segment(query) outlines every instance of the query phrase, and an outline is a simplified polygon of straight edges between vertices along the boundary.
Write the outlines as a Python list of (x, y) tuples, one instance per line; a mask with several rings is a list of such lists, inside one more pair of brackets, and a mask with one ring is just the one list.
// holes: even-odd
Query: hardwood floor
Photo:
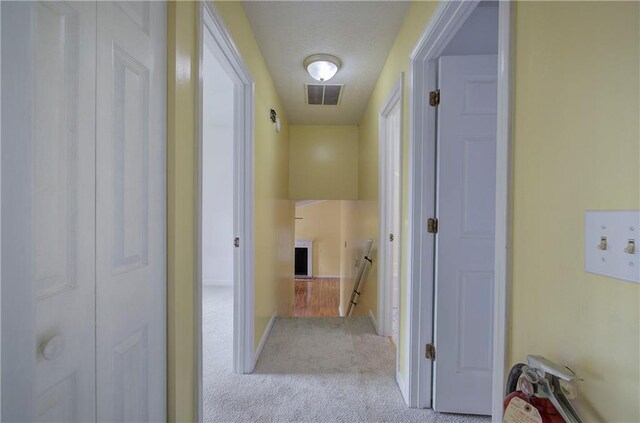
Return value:
[(293, 316), (300, 317), (322, 317), (339, 316), (338, 312), (340, 291), (340, 279), (336, 278), (324, 279), (294, 279), (294, 286), (295, 295)]

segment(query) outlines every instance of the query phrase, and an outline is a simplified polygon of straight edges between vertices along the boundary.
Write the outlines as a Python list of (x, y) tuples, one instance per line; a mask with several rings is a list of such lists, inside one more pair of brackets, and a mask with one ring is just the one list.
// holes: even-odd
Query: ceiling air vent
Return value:
[(332, 85), (310, 84), (305, 84), (305, 90), (306, 104), (313, 105), (338, 105), (341, 99), (344, 85)]

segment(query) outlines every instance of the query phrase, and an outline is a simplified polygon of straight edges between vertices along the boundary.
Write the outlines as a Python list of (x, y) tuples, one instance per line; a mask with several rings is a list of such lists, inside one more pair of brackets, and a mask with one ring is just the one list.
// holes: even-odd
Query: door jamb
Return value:
[(509, 2), (499, 2), (498, 31), (498, 103), (496, 164), (496, 213), (494, 289), (494, 314), (492, 404), (492, 417), (502, 422), (503, 414), (503, 398), (509, 366), (507, 352), (509, 308), (509, 295), (511, 284), (512, 245), (511, 240), (512, 210), (510, 206), (512, 194), (512, 149), (513, 141), (512, 134), (514, 114), (514, 74), (513, 70), (515, 17), (515, 3)]
[(196, 254), (197, 273), (195, 294), (196, 298), (195, 316), (196, 326), (196, 402), (198, 421), (203, 420), (203, 382), (202, 295), (202, 194), (203, 104), (203, 70), (202, 65), (205, 46), (204, 38), (208, 31), (219, 49), (218, 59), (234, 81), (234, 180), (233, 184), (234, 200), (234, 235), (240, 239), (240, 247), (236, 249), (234, 256), (233, 367), (235, 373), (249, 373), (253, 371), (255, 363), (254, 332), (254, 170), (255, 166), (254, 147), (254, 114), (255, 96), (254, 91), (255, 81), (234, 42), (216, 6), (211, 1), (199, 2), (198, 11), (198, 83), (197, 100), (198, 122), (198, 139), (196, 149), (197, 184), (196, 211), (196, 233), (197, 237)]
[[(1, 318), (1, 303), (2, 305), (1, 296), (1, 283), (0, 285), (0, 374), (2, 374), (2, 358), (2, 348), (1, 346), (2, 342), (1, 327), (2, 329)], [(2, 265), (1, 242), (2, 236), (1, 223), (0, 226), (0, 276), (2, 273)], [(2, 187), (1, 178), (1, 160), (2, 154), (1, 152), (2, 148), (2, 144), (0, 140), (0, 187)], [(2, 37), (1, 24), (2, 20), (1, 11), (1, 6), (0, 9), (0, 46), (2, 43), (1, 41)], [(0, 222), (2, 221), (1, 216), (1, 199), (2, 197), (0, 188)], [(1, 79), (2, 60), (0, 54), (0, 81)], [(0, 398), (2, 398), (2, 384), (0, 380)], [(0, 403), (0, 421), (2, 421), (2, 407)], [(2, 116), (1, 105), (2, 102), (0, 100), (0, 117)], [(0, 119), (0, 134), (2, 133), (1, 124), (2, 119)]]
[[(434, 128), (436, 116), (433, 108), (427, 107), (429, 91), (436, 88), (436, 72), (435, 61), (478, 4), (480, 0), (471, 0), (464, 2), (440, 2), (410, 57), (409, 74), (409, 196), (408, 201), (410, 226), (407, 243), (407, 290), (406, 294), (409, 338), (408, 383), (408, 404), (412, 407), (424, 408), (431, 407), (432, 389), (432, 363), (424, 358), (424, 345), (433, 341), (433, 282), (435, 249), (434, 236), (426, 234), (424, 227), (427, 218), (435, 216), (435, 174), (432, 167), (435, 162), (435, 134), (430, 128)], [(508, 292), (510, 284), (510, 249), (511, 143), (513, 96), (512, 56), (513, 34), (513, 2), (499, 2), (498, 55), (498, 95), (496, 173), (496, 205), (494, 290), (493, 377), (492, 412), (494, 420), (502, 421), (502, 406), (506, 369), (506, 327), (508, 308)], [(420, 281), (429, 281), (426, 285)]]
[[(378, 132), (379, 142), (378, 166), (379, 170), (378, 181), (379, 200), (378, 205), (379, 220), (378, 224), (379, 240), (379, 255), (380, 259), (378, 277), (378, 297), (377, 312), (378, 320), (377, 331), (379, 336), (390, 336), (392, 324), (391, 299), (391, 283), (386, 277), (388, 270), (388, 245), (386, 240), (390, 230), (388, 226), (389, 206), (393, 199), (389, 197), (388, 176), (388, 141), (386, 133), (387, 123), (387, 118), (396, 105), (399, 105), (400, 123), (400, 147), (402, 146), (403, 96), (403, 82), (404, 74), (401, 72), (379, 112), (379, 128)], [(397, 233), (394, 242), (398, 242), (402, 247), (402, 239), (401, 234)], [(399, 363), (399, 349), (397, 349), (396, 363)], [(402, 207), (400, 203), (399, 213), (402, 217)], [(402, 160), (400, 160), (400, 171), (402, 175)], [(399, 251), (401, 261), (402, 248)], [(401, 338), (399, 332), (397, 340)]]

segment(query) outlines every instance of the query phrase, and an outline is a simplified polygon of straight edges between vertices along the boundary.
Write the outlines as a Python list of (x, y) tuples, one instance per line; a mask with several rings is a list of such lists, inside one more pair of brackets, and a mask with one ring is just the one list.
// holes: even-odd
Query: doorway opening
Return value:
[(202, 421), (204, 408), (214, 415), (203, 416), (210, 420), (216, 420), (215, 408), (204, 401), (220, 395), (224, 389), (217, 381), (223, 375), (249, 373), (253, 371), (258, 353), (254, 349), (254, 328), (253, 271), (254, 267), (253, 214), (254, 190), (253, 139), (254, 81), (234, 45), (222, 19), (213, 5), (204, 2), (200, 4), (199, 47), (199, 120), (197, 216), (197, 268), (196, 303), (197, 347), (198, 413)]
[(210, 379), (211, 375), (222, 373), (232, 373), (234, 369), (233, 357), (234, 279), (234, 220), (233, 209), (234, 201), (233, 184), (227, 183), (234, 173), (234, 136), (233, 132), (234, 102), (234, 81), (229, 77), (216, 56), (217, 50), (213, 37), (205, 31), (202, 63), (202, 104), (203, 110), (202, 133), (201, 240), (202, 303), (203, 393), (205, 399), (216, 395), (214, 383)]
[(355, 238), (354, 231), (355, 201), (345, 200), (304, 200), (296, 202), (295, 215), (295, 257), (294, 298), (292, 315), (298, 317), (332, 317), (345, 316), (355, 274), (354, 251)]
[[(410, 220), (408, 260), (407, 313), (409, 332), (407, 399), (409, 406), (423, 408), (431, 407), (438, 411), (489, 414), (500, 421), (504, 374), (504, 323), (508, 236), (508, 216), (510, 68), (509, 62), (511, 5), (499, 2), (474, 1), (440, 4), (411, 57), (412, 84), (410, 105), (412, 115), (409, 160), (410, 172), (409, 190)], [(462, 398), (466, 401), (453, 404), (448, 400)]]
[[(294, 275), (296, 279), (309, 278), (313, 278), (313, 240), (305, 239), (295, 239)], [(303, 219), (302, 217), (297, 217), (296, 220)]]
[(293, 317), (340, 317), (341, 235), (341, 214), (342, 202), (335, 200), (305, 200), (296, 202), (295, 215), (295, 236)]

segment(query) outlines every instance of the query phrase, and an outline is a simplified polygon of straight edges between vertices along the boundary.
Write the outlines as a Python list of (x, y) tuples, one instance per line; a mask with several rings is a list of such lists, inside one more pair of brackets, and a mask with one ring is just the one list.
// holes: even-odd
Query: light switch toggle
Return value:
[(607, 250), (607, 238), (604, 236), (602, 236), (599, 244), (598, 245), (598, 249), (603, 250)]
[(585, 222), (584, 248), (585, 256), (584, 267), (587, 272), (610, 277), (640, 284), (640, 249), (637, 244), (640, 240), (640, 210), (613, 211), (607, 210), (585, 211)]
[(635, 254), (635, 240), (631, 239), (629, 239), (626, 247), (624, 250), (625, 253), (630, 254)]

